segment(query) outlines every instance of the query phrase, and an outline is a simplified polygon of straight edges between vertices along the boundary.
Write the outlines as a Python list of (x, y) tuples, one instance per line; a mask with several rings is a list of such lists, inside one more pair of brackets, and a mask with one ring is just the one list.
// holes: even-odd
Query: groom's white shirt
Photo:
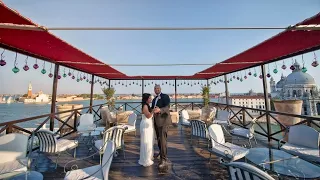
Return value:
[(158, 99), (159, 100), (161, 93), (161, 91), (156, 97), (155, 104), (154, 105), (154, 109), (156, 107), (157, 103)]

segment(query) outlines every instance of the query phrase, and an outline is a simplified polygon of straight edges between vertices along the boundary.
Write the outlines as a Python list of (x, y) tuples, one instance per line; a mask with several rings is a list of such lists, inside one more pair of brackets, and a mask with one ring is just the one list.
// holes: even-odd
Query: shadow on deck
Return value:
[[(170, 162), (168, 173), (164, 174), (160, 174), (157, 168), (158, 160), (154, 160), (154, 165), (146, 168), (138, 164), (140, 143), (139, 126), (137, 126), (137, 136), (135, 137), (133, 133), (127, 134), (125, 136), (125, 151), (126, 159), (124, 159), (121, 150), (119, 156), (114, 158), (109, 173), (109, 179), (166, 179), (170, 180), (175, 179), (228, 179), (228, 173), (223, 165), (220, 164), (218, 158), (213, 155), (210, 164), (209, 161), (209, 153), (207, 150), (207, 141), (203, 140), (198, 141), (194, 139), (192, 145), (190, 141), (190, 128), (183, 128), (181, 132), (179, 127), (170, 127), (168, 134), (168, 158)], [(58, 162), (58, 168), (55, 170), (55, 157), (43, 155), (38, 156), (37, 153), (33, 153), (33, 157), (38, 159), (38, 166), (36, 169), (33, 163), (32, 167), (33, 169), (42, 173), (45, 179), (61, 179), (65, 176), (64, 169), (64, 165), (73, 159), (71, 155), (65, 154), (61, 155)], [(81, 168), (99, 164), (99, 157), (98, 155), (93, 158), (91, 158), (77, 162), (78, 167)], [(77, 158), (82, 158), (94, 153), (92, 152), (88, 153), (86, 145), (81, 143), (77, 149)], [(264, 142), (258, 140), (258, 145), (253, 144), (254, 147), (268, 146)], [(234, 139), (233, 143), (240, 145), (248, 141)], [(77, 137), (76, 133), (66, 138), (70, 139), (78, 138)], [(227, 141), (231, 141), (231, 137), (226, 137)], [(156, 152), (159, 148), (155, 145)], [(137, 120), (137, 125), (141, 122)], [(66, 168), (69, 170), (70, 166)]]

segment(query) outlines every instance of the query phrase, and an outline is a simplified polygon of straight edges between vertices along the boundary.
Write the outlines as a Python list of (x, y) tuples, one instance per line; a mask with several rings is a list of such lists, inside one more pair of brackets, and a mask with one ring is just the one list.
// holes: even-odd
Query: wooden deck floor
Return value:
[[(114, 158), (110, 169), (109, 176), (110, 179), (130, 179), (135, 180), (142, 179), (146, 179), (150, 180), (155, 179), (216, 179), (228, 179), (228, 174), (225, 168), (219, 163), (217, 158), (214, 156), (209, 164), (209, 154), (207, 150), (207, 141), (202, 141), (198, 144), (197, 140), (194, 140), (192, 145), (190, 141), (190, 130), (187, 128), (180, 131), (180, 127), (170, 127), (168, 134), (168, 158), (171, 162), (167, 174), (159, 174), (157, 167), (158, 160), (155, 160), (155, 164), (146, 168), (138, 164), (140, 140), (138, 130), (136, 138), (133, 134), (125, 134), (126, 155), (126, 159), (123, 158), (123, 154), (120, 150), (119, 156)], [(58, 161), (58, 169), (54, 168), (55, 164), (54, 163), (55, 157), (43, 155), (38, 156), (37, 153), (33, 153), (33, 157), (38, 158), (38, 166), (36, 169), (33, 163), (33, 169), (42, 173), (45, 179), (63, 179), (64, 175), (64, 165), (73, 159), (71, 155), (63, 154)], [(82, 160), (77, 163), (78, 167), (81, 168), (99, 164), (99, 156), (95, 156), (94, 158), (90, 158), (86, 160)], [(80, 144), (77, 150), (77, 158), (88, 156), (88, 149), (84, 144)], [(246, 142), (242, 140), (238, 141), (237, 140), (233, 142), (240, 145)], [(258, 141), (258, 145), (254, 146), (267, 146), (262, 141)], [(71, 139), (76, 138), (76, 135), (72, 135), (67, 138)], [(156, 145), (155, 147), (156, 151), (158, 149)], [(138, 120), (137, 124), (140, 124)]]

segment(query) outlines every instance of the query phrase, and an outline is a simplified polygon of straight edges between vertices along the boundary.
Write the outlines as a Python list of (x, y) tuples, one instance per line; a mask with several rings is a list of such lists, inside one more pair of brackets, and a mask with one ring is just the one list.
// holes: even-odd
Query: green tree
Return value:
[(207, 107), (205, 108), (209, 107), (210, 99), (209, 95), (210, 93), (210, 87), (208, 86), (203, 86), (201, 87), (202, 95), (202, 96), (204, 107)]
[(115, 99), (113, 97), (115, 93), (115, 89), (113, 88), (102, 88), (103, 93), (105, 94), (108, 106), (108, 107), (111, 111), (115, 109)]

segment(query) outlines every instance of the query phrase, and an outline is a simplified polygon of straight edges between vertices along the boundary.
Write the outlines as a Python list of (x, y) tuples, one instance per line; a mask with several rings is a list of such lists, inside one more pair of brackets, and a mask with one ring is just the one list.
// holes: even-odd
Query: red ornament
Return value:
[(292, 71), (296, 69), (295, 68), (294, 65), (291, 65), (290, 68)]
[(250, 72), (247, 74), (251, 76), (253, 74)]
[(34, 69), (38, 69), (39, 67), (39, 65), (38, 64), (34, 64), (33, 67)]
[(30, 70), (29, 69), (28, 65), (26, 65), (22, 68), (26, 71)]
[(75, 76), (72, 76), (72, 79), (75, 79)]
[(0, 66), (5, 66), (6, 65), (6, 61), (3, 59), (1, 59), (0, 62)]
[(244, 76), (245, 79), (247, 79), (247, 76)]
[(271, 77), (271, 76), (269, 72), (266, 76), (269, 78)]
[(53, 77), (53, 74), (51, 73), (50, 72), (48, 76), (51, 78)]
[(284, 70), (287, 68), (285, 64), (283, 64), (281, 68)]

